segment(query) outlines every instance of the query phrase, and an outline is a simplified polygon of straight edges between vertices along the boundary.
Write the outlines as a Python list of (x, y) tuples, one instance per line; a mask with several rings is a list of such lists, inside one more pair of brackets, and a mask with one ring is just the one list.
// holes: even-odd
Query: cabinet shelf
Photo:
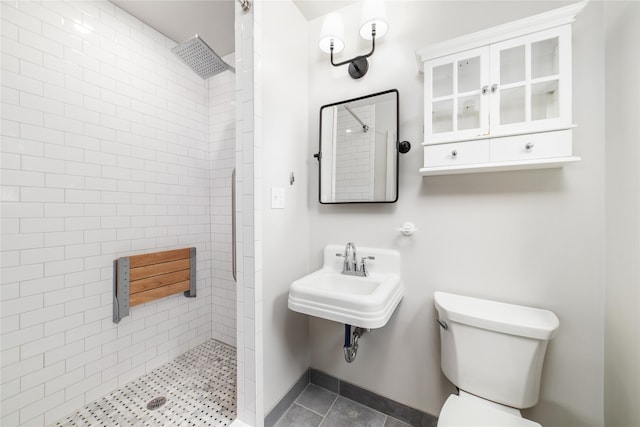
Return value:
[(558, 168), (562, 167), (567, 164), (580, 161), (581, 157), (572, 156), (570, 157), (551, 158), (541, 159), (516, 161), (498, 162), (493, 162), (472, 164), (421, 168), (419, 171), (421, 176), (435, 176), (440, 175), (463, 174), (487, 172), (506, 171), (533, 169)]
[[(491, 134), (479, 135), (471, 137), (457, 137), (455, 136), (444, 139), (437, 139), (435, 140), (422, 142), (421, 145), (424, 146), (447, 143), (468, 141), (475, 140), (491, 139), (514, 136), (527, 135), (533, 134), (532, 132), (520, 131), (514, 131), (493, 135)], [(571, 130), (577, 127), (577, 124), (572, 124), (574, 125), (549, 128), (541, 132), (536, 132), (536, 134), (539, 133), (553, 132), (563, 130)]]

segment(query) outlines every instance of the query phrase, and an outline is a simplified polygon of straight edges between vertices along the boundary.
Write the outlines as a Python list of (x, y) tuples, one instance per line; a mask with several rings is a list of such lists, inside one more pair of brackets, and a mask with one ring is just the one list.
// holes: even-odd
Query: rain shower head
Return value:
[(229, 69), (235, 73), (235, 69), (223, 61), (197, 34), (188, 40), (175, 46), (172, 50), (177, 56), (197, 74), (203, 79), (205, 79)]

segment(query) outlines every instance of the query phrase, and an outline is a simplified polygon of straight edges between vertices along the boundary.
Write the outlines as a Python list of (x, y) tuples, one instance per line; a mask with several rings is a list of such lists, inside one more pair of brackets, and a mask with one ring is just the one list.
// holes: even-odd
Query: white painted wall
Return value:
[[(263, 229), (263, 283), (264, 407), (265, 416), (309, 367), (308, 330), (306, 316), (287, 310), (287, 300), (290, 283), (308, 272), (309, 224), (308, 195), (308, 164), (316, 159), (309, 160), (307, 149), (308, 128), (307, 23), (291, 0), (262, 3), (262, 53), (261, 74), (262, 96), (262, 171)], [(283, 187), (285, 195), (285, 209), (271, 209), (271, 187)], [(296, 178), (290, 185), (290, 173)]]
[[(211, 274), (218, 269), (212, 256), (210, 223), (217, 224), (216, 210), (210, 207), (210, 142), (220, 142), (215, 124), (209, 129), (210, 107), (208, 85), (169, 51), (176, 44), (108, 2), (2, 2), (2, 328), (2, 426), (42, 425), (50, 423), (212, 337), (212, 306)], [(112, 322), (112, 261), (117, 257), (189, 246), (197, 246), (198, 297), (192, 300), (177, 295), (136, 307), (117, 325)], [(221, 111), (215, 110), (211, 117), (216, 120)], [(212, 93), (224, 91), (219, 84)]]
[(605, 361), (605, 425), (613, 427), (619, 427), (640, 425), (640, 408), (637, 397), (640, 393), (640, 290), (640, 147), (640, 54), (637, 42), (640, 38), (640, 2), (608, 2), (606, 6), (606, 176), (606, 286)]
[[(439, 290), (551, 309), (559, 316), (561, 324), (558, 336), (549, 346), (544, 371), (540, 404), (524, 414), (546, 426), (599, 426), (603, 425), (604, 285), (604, 82), (603, 3), (595, 2), (588, 4), (574, 25), (574, 121), (579, 125), (574, 134), (575, 152), (584, 160), (563, 169), (523, 171), (421, 178), (418, 174), (422, 159), (423, 81), (415, 60), (415, 50), (436, 42), (562, 6), (556, 2), (393, 2), (387, 2), (390, 31), (376, 46), (367, 76), (357, 81), (348, 76), (346, 67), (334, 68), (317, 46), (322, 17), (309, 22), (309, 130), (308, 159), (318, 148), (318, 112), (321, 105), (392, 88), (400, 89), (400, 139), (412, 141), (412, 151), (400, 158), (400, 200), (394, 205), (319, 205), (317, 201), (317, 167), (312, 162), (309, 170), (310, 242), (310, 270), (321, 266), (322, 248), (329, 243), (354, 242), (359, 245), (395, 248), (402, 253), (406, 296), (388, 325), (363, 337), (356, 362), (347, 365), (342, 356), (343, 325), (319, 319), (310, 319), (311, 366), (410, 406), (437, 415), (447, 395), (455, 390), (440, 372), (438, 328), (434, 320), (433, 292)], [(339, 61), (369, 50), (369, 45), (358, 37), (360, 8), (358, 4), (340, 10), (345, 19), (346, 48), (335, 60)], [(413, 221), (420, 231), (408, 239), (393, 230), (404, 221)]]

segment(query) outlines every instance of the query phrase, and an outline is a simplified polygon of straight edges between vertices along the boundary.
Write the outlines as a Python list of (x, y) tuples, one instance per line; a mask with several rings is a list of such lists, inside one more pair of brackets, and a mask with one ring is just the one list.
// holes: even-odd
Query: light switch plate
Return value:
[(284, 188), (280, 187), (272, 187), (271, 192), (271, 209), (285, 209), (285, 197)]

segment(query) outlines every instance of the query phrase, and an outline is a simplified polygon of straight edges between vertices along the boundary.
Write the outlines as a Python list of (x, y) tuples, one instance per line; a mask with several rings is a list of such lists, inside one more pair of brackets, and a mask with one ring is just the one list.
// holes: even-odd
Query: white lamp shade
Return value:
[(378, 39), (384, 36), (388, 30), (388, 23), (386, 15), (386, 8), (384, 0), (363, 0), (362, 15), (360, 31), (360, 35), (363, 39), (370, 40), (372, 39), (372, 29), (374, 23), (375, 25), (376, 33), (375, 37)]
[(319, 44), (319, 48), (326, 53), (330, 53), (331, 42), (333, 42), (334, 47), (333, 52), (338, 53), (344, 49), (344, 44), (343, 40), (344, 32), (344, 26), (342, 16), (335, 12), (331, 12), (325, 16), (321, 29)]

